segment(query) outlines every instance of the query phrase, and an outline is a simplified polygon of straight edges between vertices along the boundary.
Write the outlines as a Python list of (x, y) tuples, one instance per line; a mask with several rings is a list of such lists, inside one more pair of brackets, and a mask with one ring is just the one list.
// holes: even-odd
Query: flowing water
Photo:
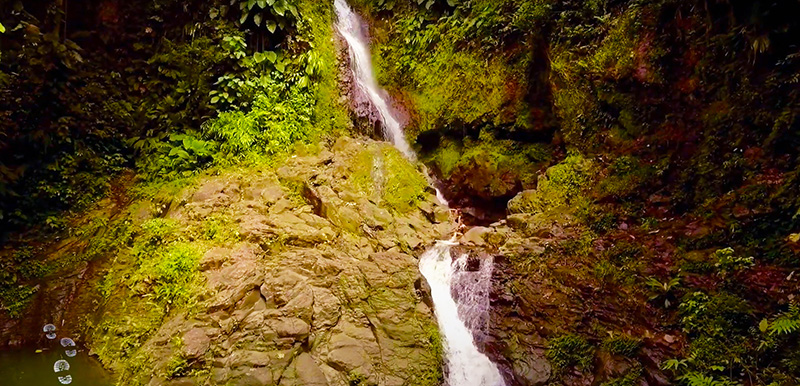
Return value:
[[(451, 386), (499, 386), (504, 385), (503, 379), (494, 363), (478, 350), (474, 343), (473, 330), (467, 327), (485, 317), (488, 310), (488, 280), (491, 276), (492, 262), (488, 261), (481, 262), (479, 271), (469, 273), (466, 269), (466, 256), (462, 256), (454, 262), (451, 255), (452, 242), (440, 241), (420, 257), (420, 271), (429, 284), (438, 324), (444, 338), (447, 372), (447, 384)], [(470, 295), (462, 298), (458, 305), (452, 295), (453, 291)], [(473, 275), (478, 276), (478, 280), (474, 280)], [(453, 283), (459, 283), (455, 288)]]
[[(451, 247), (457, 244), (451, 241), (440, 241), (421, 256), (419, 269), (429, 284), (439, 327), (442, 334), (447, 374), (446, 384), (450, 386), (504, 386), (504, 381), (496, 365), (475, 346), (474, 337), (485, 332), (489, 308), (489, 294), (493, 264), (492, 259), (481, 259), (476, 270), (468, 270), (468, 256), (461, 256), (454, 261), (451, 255)], [(400, 120), (394, 114), (385, 91), (379, 87), (374, 77), (365, 24), (344, 0), (335, 0), (334, 4), (338, 18), (337, 29), (348, 45), (355, 87), (355, 97), (365, 99), (377, 112), (386, 137), (410, 160), (416, 160), (416, 156), (406, 140)], [(440, 190), (436, 188), (437, 197), (443, 204), (448, 205)]]
[(344, 0), (335, 0), (335, 7), (338, 18), (337, 29), (347, 42), (351, 61), (351, 68), (356, 85), (355, 90), (358, 98), (366, 98), (378, 113), (386, 137), (408, 158), (414, 160), (416, 156), (406, 140), (399, 120), (395, 115), (388, 100), (387, 93), (379, 87), (374, 76), (370, 52), (366, 36), (366, 26), (361, 19), (349, 6)]

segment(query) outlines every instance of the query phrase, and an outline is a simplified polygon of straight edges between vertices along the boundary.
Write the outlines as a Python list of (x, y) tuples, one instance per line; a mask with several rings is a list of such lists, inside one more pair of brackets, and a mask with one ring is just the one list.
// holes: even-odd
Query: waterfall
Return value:
[(344, 0), (335, 0), (334, 4), (338, 18), (337, 29), (346, 41), (349, 48), (351, 63), (351, 68), (356, 85), (356, 90), (367, 98), (378, 113), (386, 138), (409, 159), (415, 160), (416, 156), (406, 140), (400, 122), (391, 109), (386, 92), (380, 88), (374, 76), (369, 45), (364, 30), (365, 26), (358, 15), (354, 12)]
[[(449, 250), (457, 243), (450, 241), (440, 241), (421, 256), (419, 265), (420, 271), (429, 284), (437, 321), (442, 335), (448, 386), (504, 386), (504, 382), (497, 367), (474, 344), (474, 334), (485, 333), (489, 308), (489, 294), (493, 264), (489, 259), (480, 260), (478, 270), (468, 270), (468, 256), (462, 256), (454, 261)], [(338, 19), (336, 28), (348, 45), (351, 62), (351, 69), (355, 83), (355, 97), (365, 99), (377, 112), (386, 138), (410, 160), (415, 161), (416, 156), (406, 140), (400, 122), (391, 109), (387, 93), (379, 87), (374, 77), (369, 46), (365, 31), (366, 26), (344, 0), (335, 0), (334, 5)], [(447, 201), (429, 176), (429, 181), (436, 191), (437, 198), (446, 206)], [(457, 299), (452, 296), (454, 292), (458, 294)]]
[[(466, 272), (466, 255), (453, 262), (450, 251), (455, 242), (440, 241), (421, 256), (419, 266), (422, 274), (429, 284), (438, 324), (442, 334), (448, 372), (446, 381), (448, 386), (501, 386), (505, 384), (497, 368), (474, 344), (473, 332), (467, 326), (482, 318), (488, 310), (488, 282), (485, 278), (491, 278), (492, 261), (482, 262), (477, 272)], [(474, 302), (463, 302), (458, 305), (451, 294), (455, 291), (470, 295), (466, 298)], [(469, 274), (477, 274), (479, 280), (459, 280)], [(455, 288), (453, 283), (460, 283)]]

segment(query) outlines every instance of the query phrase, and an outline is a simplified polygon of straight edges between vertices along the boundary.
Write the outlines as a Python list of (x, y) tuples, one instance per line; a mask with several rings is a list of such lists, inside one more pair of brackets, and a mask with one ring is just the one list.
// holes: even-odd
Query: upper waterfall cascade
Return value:
[(368, 41), (364, 33), (364, 25), (359, 17), (344, 0), (335, 0), (335, 7), (338, 18), (337, 29), (346, 41), (349, 48), (351, 67), (358, 91), (362, 92), (369, 100), (379, 114), (386, 137), (409, 159), (415, 160), (416, 156), (405, 138), (400, 121), (392, 110), (389, 102), (387, 93), (378, 85), (374, 75)]

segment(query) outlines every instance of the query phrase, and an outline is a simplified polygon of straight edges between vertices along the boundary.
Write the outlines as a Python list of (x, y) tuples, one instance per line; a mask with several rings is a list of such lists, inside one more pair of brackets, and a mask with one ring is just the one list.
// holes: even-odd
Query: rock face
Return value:
[[(475, 227), (465, 233), (459, 242), (474, 253), (488, 253), (494, 255), (493, 283), (488, 331), (484, 346), (485, 352), (499, 367), (509, 385), (536, 386), (550, 384), (579, 385), (595, 385), (612, 383), (626, 377), (636, 380), (637, 384), (664, 385), (666, 377), (656, 364), (664, 360), (667, 355), (655, 340), (643, 339), (642, 349), (628, 357), (613, 355), (604, 348), (602, 342), (610, 336), (635, 331), (636, 336), (651, 336), (659, 332), (648, 330), (649, 326), (631, 315), (646, 313), (643, 303), (635, 299), (610, 295), (593, 280), (594, 267), (588, 265), (573, 251), (564, 252), (564, 243), (574, 243), (580, 235), (579, 222), (567, 212), (554, 210), (543, 213), (530, 213), (521, 205), (532, 192), (522, 192), (508, 204), (510, 214), (505, 220), (497, 222), (488, 227)], [(553, 338), (576, 332), (588, 337), (595, 350), (588, 369), (578, 369), (571, 367), (559, 369), (548, 360), (546, 353)], [(587, 325), (600, 332), (590, 330)]]
[[(139, 350), (121, 357), (147, 357), (150, 361), (136, 373), (127, 359), (112, 365), (132, 382), (153, 385), (421, 385), (441, 375), (441, 362), (430, 335), (437, 333), (433, 316), (416, 289), (420, 281), (416, 255), (455, 227), (430, 191), (412, 195), (404, 209), (387, 204), (381, 187), (390, 172), (380, 157), (397, 151), (383, 143), (342, 138), (336, 144), (313, 155), (293, 158), (275, 170), (246, 171), (205, 178), (168, 202), (163, 216), (183, 228), (194, 229), (221, 215), (229, 219), (233, 239), (208, 244), (196, 265), (201, 284), (193, 307), (170, 311), (153, 331), (142, 337)], [(90, 346), (113, 340), (123, 323), (136, 324), (136, 314), (126, 316), (111, 307), (103, 308), (97, 324), (105, 328), (87, 331)], [(72, 310), (74, 319), (91, 310)], [(114, 349), (105, 343), (98, 351)], [(96, 283), (87, 283), (85, 288), (96, 288)]]

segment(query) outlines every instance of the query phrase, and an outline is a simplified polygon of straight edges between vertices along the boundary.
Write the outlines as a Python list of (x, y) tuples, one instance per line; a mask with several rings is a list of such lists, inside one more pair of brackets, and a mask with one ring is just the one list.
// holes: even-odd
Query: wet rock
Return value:
[(184, 356), (188, 359), (198, 359), (204, 356), (209, 349), (211, 341), (203, 328), (193, 328), (183, 335), (183, 350)]
[(221, 247), (215, 247), (206, 252), (206, 253), (201, 260), (199, 266), (199, 271), (206, 271), (211, 269), (216, 270), (220, 269), (225, 262), (228, 261), (230, 255), (232, 251), (230, 249)]
[(364, 219), (366, 225), (372, 228), (387, 229), (394, 219), (390, 212), (382, 208), (371, 202), (367, 201), (359, 204), (359, 210)]
[(466, 232), (461, 238), (460, 242), (467, 245), (478, 246), (483, 246), (487, 244), (485, 238), (493, 229), (486, 227), (473, 227)]
[(530, 208), (530, 204), (529, 204), (533, 197), (537, 194), (537, 190), (525, 190), (520, 192), (510, 200), (507, 205), (508, 211), (511, 214), (524, 213), (529, 212)]
[(312, 288), (313, 300), (313, 316), (312, 318), (314, 329), (322, 329), (334, 326), (338, 322), (340, 315), (340, 305), (339, 300), (330, 290), (322, 288)]
[(223, 192), (227, 186), (227, 182), (221, 179), (213, 179), (201, 185), (201, 186), (192, 196), (191, 201), (196, 203), (197, 202), (202, 202), (211, 200), (215, 198), (219, 195), (223, 195)]
[(268, 321), (266, 324), (282, 338), (289, 337), (297, 341), (304, 341), (310, 332), (310, 325), (305, 321), (299, 318), (285, 317)]
[(241, 247), (232, 254), (229, 261), (229, 265), (217, 270), (210, 270), (205, 272), (209, 287), (216, 293), (210, 301), (210, 312), (214, 312), (221, 309), (228, 309), (245, 297), (246, 294), (259, 287), (261, 280), (261, 270), (258, 264), (258, 258), (255, 252), (251, 246), (246, 245)]
[(280, 383), (281, 386), (328, 386), (329, 384), (324, 374), (313, 358), (308, 353), (300, 353), (282, 375)]
[(527, 357), (514, 361), (513, 366), (514, 373), (520, 378), (521, 383), (528, 386), (541, 386), (547, 384), (551, 376), (552, 369), (550, 364), (542, 352), (534, 352)]
[(343, 334), (332, 336), (330, 343), (331, 349), (327, 356), (327, 362), (333, 368), (348, 374), (356, 371), (360, 374), (369, 377), (372, 371), (371, 357), (362, 346), (362, 342)]

